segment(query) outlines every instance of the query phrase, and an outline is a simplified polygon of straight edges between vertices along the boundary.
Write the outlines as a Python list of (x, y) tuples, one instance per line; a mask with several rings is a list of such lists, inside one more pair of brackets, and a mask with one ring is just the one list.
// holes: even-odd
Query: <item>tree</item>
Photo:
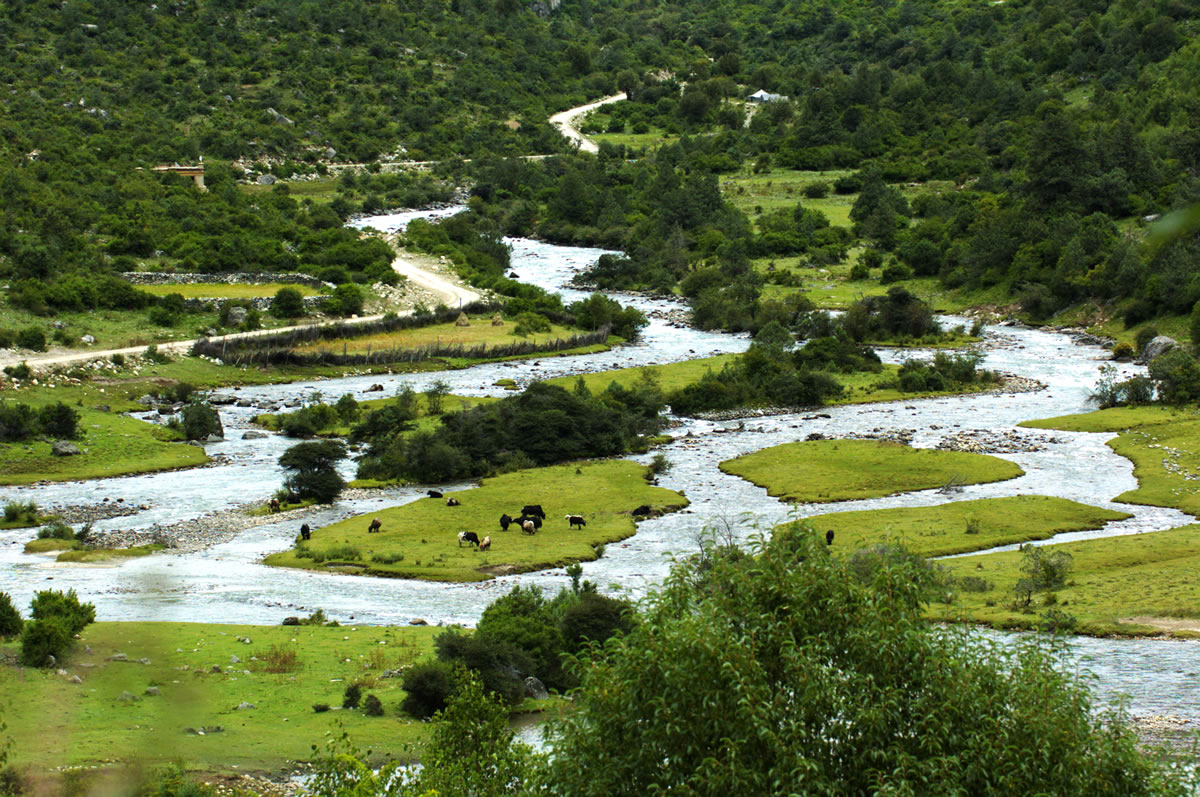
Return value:
[(305, 308), (302, 294), (295, 288), (285, 287), (279, 289), (272, 300), (270, 307), (271, 314), (279, 318), (297, 318), (305, 315)]
[(204, 440), (213, 435), (223, 438), (223, 426), (220, 420), (219, 413), (213, 406), (204, 402), (194, 401), (184, 406), (180, 412), (180, 418), (184, 434), (188, 440)]
[(5, 592), (0, 592), (0, 638), (13, 637), (21, 632), (24, 621), (13, 603), (10, 595)]
[(332, 503), (347, 484), (337, 470), (336, 464), (347, 456), (347, 450), (340, 441), (328, 440), (302, 443), (289, 448), (279, 459), (279, 464), (291, 473), (284, 480), (284, 488), (301, 499), (310, 498), (325, 504)]
[(713, 549), (675, 568), (662, 589), (646, 601), (642, 621), (627, 636), (611, 639), (594, 661), (581, 657), (574, 663), (583, 680), (573, 710), (551, 725), (554, 756), (534, 775), (543, 793), (582, 795), (621, 793), (933, 793), (1184, 794), (1187, 790), (1170, 771), (1139, 751), (1137, 739), (1120, 715), (1094, 715), (1087, 690), (1056, 650), (1040, 640), (997, 644), (961, 629), (930, 624), (924, 616), (921, 579), (903, 559), (880, 565), (871, 584), (862, 584), (811, 528), (789, 527), (751, 543), (749, 555), (737, 549)]

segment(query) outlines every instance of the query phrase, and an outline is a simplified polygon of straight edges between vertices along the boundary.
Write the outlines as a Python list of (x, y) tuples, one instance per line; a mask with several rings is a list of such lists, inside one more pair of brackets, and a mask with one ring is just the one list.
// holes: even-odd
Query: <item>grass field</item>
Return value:
[(1064, 499), (1044, 496), (1015, 496), (1009, 497), (955, 502), (932, 507), (899, 508), (825, 514), (801, 522), (822, 530), (835, 530), (835, 546), (840, 550), (850, 551), (884, 542), (901, 543), (910, 551), (928, 557), (965, 553), (1034, 540), (1048, 539), (1059, 533), (1100, 528), (1108, 522), (1129, 518), (1128, 514), (1086, 505)]
[[(662, 510), (687, 506), (687, 499), (673, 491), (649, 485), (645, 479), (646, 467), (622, 459), (568, 464), (519, 471), (483, 480), (480, 487), (451, 493), (462, 505), (450, 508), (443, 499), (427, 499), (359, 516), (314, 531), (306, 549), (319, 554), (324, 561), (298, 557), (298, 549), (271, 555), (265, 560), (268, 565), (305, 568), (322, 571), (458, 582), (483, 581), (499, 575), (539, 570), (597, 558), (596, 547), (632, 536), (637, 528), (630, 511), (643, 504)], [(536, 535), (527, 535), (514, 525), (502, 532), (497, 520), (503, 513), (516, 517), (525, 504), (541, 504), (548, 517)], [(456, 536), (461, 531), (474, 531), (480, 539), (491, 535), (491, 551), (480, 551), (468, 544), (459, 547)], [(581, 514), (588, 524), (582, 529), (570, 529), (563, 515)], [(373, 534), (366, 531), (372, 517), (381, 519), (382, 531)]]
[(293, 288), (303, 296), (317, 296), (319, 291), (308, 285), (275, 283), (249, 284), (202, 283), (183, 284), (143, 285), (138, 289), (156, 296), (165, 296), (176, 292), (185, 298), (236, 298), (273, 297), (281, 288)]
[(1114, 500), (1128, 503), (1176, 508), (1194, 516), (1200, 516), (1200, 411), (1158, 406), (1131, 408), (1113, 408), (1096, 412), (1025, 422), (1019, 425), (1027, 427), (1092, 432), (1121, 432), (1107, 444), (1117, 453), (1133, 462), (1138, 485), (1136, 489), (1116, 496)]
[(1200, 526), (1193, 525), (1166, 531), (1074, 542), (1042, 547), (1046, 552), (1061, 551), (1071, 554), (1073, 563), (1064, 587), (1057, 589), (1049, 604), (1044, 593), (1037, 594), (1025, 612), (1014, 606), (1014, 587), (1020, 576), (1021, 552), (1007, 552), (963, 557), (939, 562), (955, 575), (981, 577), (994, 584), (987, 592), (959, 591), (953, 605), (932, 604), (930, 616), (969, 620), (1004, 628), (1037, 628), (1050, 608), (1075, 616), (1078, 622), (1077, 631), (1090, 634), (1171, 634), (1181, 636), (1200, 635), (1200, 582), (1194, 577), (1200, 565)]
[(787, 443), (721, 462), (720, 470), (742, 477), (767, 490), (770, 495), (792, 502), (830, 502), (871, 498), (941, 487), (949, 483), (970, 484), (1000, 481), (1023, 475), (1023, 471), (1014, 463), (992, 456), (962, 452), (916, 449), (896, 443), (870, 440), (835, 440)]
[[(0, 645), (8, 661), (0, 666), (6, 736), (14, 740), (9, 762), (43, 768), (134, 760), (153, 763), (181, 760), (198, 767), (276, 770), (290, 762), (312, 758), (312, 747), (344, 732), (360, 747), (402, 756), (406, 745), (420, 744), (430, 726), (404, 718), (397, 707), (404, 695), (398, 678), (382, 678), (385, 670), (403, 668), (432, 653), (432, 639), (441, 629), (426, 627), (223, 626), (180, 623), (97, 623), (84, 629), (73, 653), (59, 665), (67, 674), (14, 666), (17, 643)], [(385, 717), (366, 717), (361, 710), (340, 710), (344, 688), (356, 681), (383, 701)], [(313, 712), (316, 702), (339, 708), (325, 713)], [(159, 687), (160, 696), (146, 695), (149, 686)], [(115, 653), (124, 653), (127, 661), (110, 661)], [(253, 709), (236, 710), (242, 702), (253, 704)], [(122, 701), (119, 696), (127, 692), (135, 699)], [(187, 729), (207, 729), (202, 736)]]
[[(0, 484), (27, 484), (43, 480), (60, 481), (85, 479), (197, 466), (209, 461), (202, 448), (178, 442), (169, 442), (171, 433), (165, 429), (118, 413), (101, 411), (92, 406), (76, 407), (80, 415), (78, 427), (83, 434), (74, 443), (84, 452), (80, 455), (60, 457), (51, 454), (51, 442), (39, 440), (0, 444)], [(50, 390), (20, 395), (15, 399), (34, 406), (60, 399), (70, 404), (71, 390), (65, 389), (57, 394)]]
[(434, 345), (493, 346), (507, 345), (524, 340), (540, 344), (569, 338), (581, 331), (553, 324), (549, 332), (533, 333), (524, 339), (513, 334), (514, 323), (507, 320), (503, 326), (492, 326), (490, 314), (470, 317), (470, 326), (460, 327), (453, 322), (333, 341), (319, 341), (296, 347), (297, 351), (304, 353), (323, 351), (338, 353), (359, 353), (397, 348), (415, 348)]
[[(807, 208), (819, 210), (826, 215), (832, 225), (850, 227), (849, 214), (858, 194), (839, 195), (832, 192), (832, 182), (838, 178), (850, 174), (852, 170), (840, 170), (819, 172), (790, 170), (778, 168), (757, 175), (748, 171), (722, 177), (721, 188), (726, 199), (753, 220), (759, 215), (759, 211), (766, 213), (785, 208), (789, 209), (800, 203)], [(803, 189), (808, 185), (820, 182), (830, 184), (830, 192), (825, 198), (809, 198), (804, 196)]]

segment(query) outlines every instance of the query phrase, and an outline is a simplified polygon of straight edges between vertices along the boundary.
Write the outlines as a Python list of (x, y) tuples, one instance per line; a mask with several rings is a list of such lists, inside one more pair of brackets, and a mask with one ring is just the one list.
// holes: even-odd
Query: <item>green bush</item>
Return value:
[(355, 682), (346, 687), (344, 692), (342, 705), (343, 709), (353, 709), (358, 708), (361, 701), (361, 686)]
[(25, 623), (21, 635), (21, 647), (20, 660), (23, 665), (33, 667), (50, 667), (69, 650), (73, 643), (73, 634), (71, 620), (64, 616), (51, 616)]
[(26, 380), (30, 378), (33, 373), (25, 361), (20, 362), (22, 363), (10, 366), (5, 366), (3, 370), (5, 374), (17, 380)]
[(870, 268), (866, 263), (859, 261), (852, 266), (849, 275), (849, 281), (862, 281), (870, 278)]
[(905, 265), (893, 261), (883, 268), (880, 278), (881, 284), (889, 284), (905, 280), (911, 279), (913, 275), (912, 269)]
[(38, 529), (37, 536), (38, 539), (76, 540), (74, 529), (69, 525), (61, 521), (55, 521)]
[(325, 703), (317, 703), (312, 706), (315, 713), (322, 713), (326, 712), (330, 710), (329, 704)]
[(0, 638), (9, 638), (15, 636), (21, 632), (24, 621), (8, 593), (0, 591)]
[(448, 663), (437, 661), (430, 661), (412, 666), (404, 673), (402, 686), (407, 695), (401, 705), (402, 710), (414, 718), (426, 719), (445, 708), (448, 700), (457, 688), (456, 681), (452, 667)]
[(66, 623), (71, 635), (78, 633), (87, 625), (95, 621), (95, 608), (93, 604), (80, 602), (74, 588), (66, 592), (50, 590), (37, 592), (31, 602), (31, 617), (36, 620), (43, 620), (55, 617), (62, 618)]
[(363, 704), (364, 712), (367, 716), (384, 716), (384, 708), (381, 700), (375, 694), (368, 694)]
[(807, 198), (818, 199), (828, 196), (830, 189), (830, 185), (822, 181), (817, 181), (805, 185), (803, 189), (803, 193)]
[(1160, 334), (1156, 326), (1148, 326), (1139, 330), (1135, 338), (1137, 349), (1139, 352), (1143, 351), (1152, 340)]
[(38, 411), (38, 419), (44, 433), (50, 436), (65, 439), (74, 439), (79, 435), (78, 427), (79, 415), (77, 411), (60, 401), (41, 407)]
[(204, 440), (213, 435), (223, 438), (223, 428), (218, 411), (212, 406), (204, 402), (194, 401), (181, 408), (180, 417), (184, 434), (188, 440)]
[(279, 318), (297, 318), (305, 315), (305, 308), (302, 294), (298, 289), (290, 287), (283, 287), (277, 291), (270, 305), (270, 313)]
[(299, 444), (288, 449), (279, 459), (279, 463), (289, 473), (284, 482), (285, 489), (302, 499), (309, 498), (325, 504), (332, 503), (347, 484), (337, 471), (336, 464), (348, 455), (345, 447), (340, 441), (320, 441)]
[(38, 507), (36, 503), (32, 501), (25, 502), (13, 501), (4, 505), (3, 512), (4, 521), (10, 523), (22, 520), (32, 523), (37, 521), (38, 515)]
[(45, 334), (43, 330), (37, 327), (28, 327), (19, 331), (16, 338), (17, 347), (36, 351), (46, 351), (47, 346)]

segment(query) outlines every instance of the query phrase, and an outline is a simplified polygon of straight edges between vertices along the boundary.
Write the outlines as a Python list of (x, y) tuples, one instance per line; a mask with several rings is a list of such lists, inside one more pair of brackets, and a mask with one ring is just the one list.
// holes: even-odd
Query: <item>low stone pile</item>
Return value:
[(49, 514), (58, 515), (65, 524), (83, 524), (116, 517), (132, 516), (150, 508), (146, 503), (138, 505), (127, 503), (122, 499), (111, 501), (107, 498), (99, 504), (91, 505), (50, 505), (44, 509)]
[(1013, 430), (970, 430), (948, 434), (937, 444), (936, 449), (976, 453), (1003, 454), (1044, 451), (1047, 445), (1064, 442), (1059, 438), (1047, 435), (1024, 433)]

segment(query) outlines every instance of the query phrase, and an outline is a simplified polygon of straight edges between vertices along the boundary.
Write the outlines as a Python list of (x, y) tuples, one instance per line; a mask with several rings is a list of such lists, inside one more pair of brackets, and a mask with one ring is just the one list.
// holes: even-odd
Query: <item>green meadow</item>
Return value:
[(1120, 432), (1108, 445), (1117, 453), (1133, 461), (1138, 487), (1113, 498), (1120, 502), (1176, 508), (1194, 516), (1200, 516), (1200, 412), (1195, 409), (1156, 406), (1112, 408), (1090, 413), (1023, 422), (1023, 427), (1091, 432)]
[(994, 547), (1050, 538), (1059, 533), (1100, 528), (1108, 522), (1129, 518), (1129, 514), (1095, 507), (1060, 498), (1044, 496), (1014, 496), (954, 502), (930, 507), (911, 507), (824, 514), (800, 521), (822, 531), (835, 531), (835, 545), (838, 550), (855, 550), (886, 542), (903, 544), (910, 551), (928, 557), (951, 555), (989, 549)]
[(1193, 525), (1165, 531), (1042, 546), (1047, 554), (1060, 550), (1071, 555), (1073, 564), (1064, 586), (1051, 593), (1036, 593), (1028, 607), (1017, 606), (1013, 587), (1023, 575), (1020, 566), (1023, 553), (1016, 551), (969, 556), (938, 562), (956, 577), (972, 576), (986, 580), (993, 588), (982, 592), (959, 590), (952, 605), (931, 604), (930, 616), (983, 623), (1000, 628), (1039, 628), (1050, 608), (1076, 617), (1078, 632), (1097, 635), (1157, 635), (1197, 636), (1200, 632), (1200, 584), (1195, 577), (1200, 564), (1200, 526)]
[(948, 484), (963, 485), (1007, 480), (1024, 474), (1017, 464), (993, 456), (963, 452), (917, 449), (887, 441), (835, 439), (787, 443), (721, 462), (721, 470), (743, 478), (767, 490), (770, 495), (792, 502), (832, 502), (880, 497), (901, 493), (942, 487)]
[[(0, 667), (7, 735), (13, 741), (9, 762), (43, 768), (129, 761), (163, 763), (180, 760), (199, 768), (277, 769), (312, 757), (312, 747), (346, 732), (357, 746), (399, 756), (425, 738), (429, 724), (407, 719), (397, 708), (404, 695), (399, 678), (385, 677), (387, 671), (405, 668), (432, 654), (432, 639), (441, 629), (430, 627), (227, 626), (180, 623), (98, 623), (84, 628), (72, 654), (55, 669), (22, 668), (14, 664), (19, 645), (15, 642), (0, 645), (6, 660)], [(361, 709), (341, 710), (343, 692), (350, 683), (360, 683), (363, 695), (374, 694), (383, 702), (385, 716), (369, 718)], [(317, 714), (312, 705), (324, 703), (335, 709)], [(146, 694), (147, 687), (157, 687), (158, 695)], [(246, 702), (254, 708), (236, 708)]]
[[(459, 500), (460, 506), (447, 506), (445, 498), (423, 498), (405, 505), (373, 512), (313, 530), (311, 540), (288, 551), (267, 556), (265, 564), (339, 573), (461, 582), (482, 581), (501, 575), (539, 570), (598, 558), (597, 547), (631, 537), (637, 530), (631, 511), (645, 504), (660, 512), (684, 507), (688, 502), (681, 494), (648, 484), (645, 467), (626, 460), (607, 460), (522, 470), (482, 480), (480, 487), (445, 494)], [(503, 532), (498, 521), (502, 513), (515, 517), (526, 504), (540, 504), (548, 515), (541, 530), (529, 536), (515, 525)], [(469, 544), (458, 545), (457, 534), (467, 530), (492, 539), (491, 550), (482, 551)], [(588, 524), (582, 529), (569, 528), (565, 514), (582, 515)], [(379, 533), (370, 533), (367, 528), (375, 517), (383, 524)]]

